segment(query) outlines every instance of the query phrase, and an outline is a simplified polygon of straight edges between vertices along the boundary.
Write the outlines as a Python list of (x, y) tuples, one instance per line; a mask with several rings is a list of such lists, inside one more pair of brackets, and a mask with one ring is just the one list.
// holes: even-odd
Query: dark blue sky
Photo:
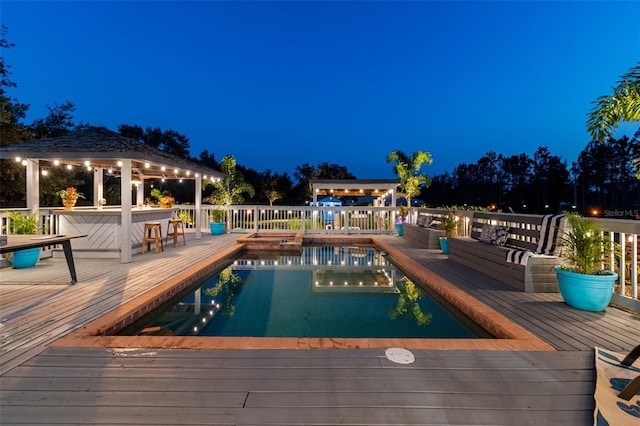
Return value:
[[(431, 175), (453, 170), (458, 163), (473, 163), (490, 150), (506, 155), (533, 154), (540, 145), (571, 163), (590, 140), (583, 123), (594, 99), (608, 93), (617, 80), (640, 60), (640, 2), (509, 2), (328, 2), (221, 2), (115, 1), (30, 2), (4, 1), (0, 21), (9, 27), (8, 37), (17, 47), (3, 53), (19, 86), (10, 95), (31, 106), (27, 121), (46, 116), (46, 106), (70, 100), (76, 104), (75, 120), (116, 129), (121, 123), (172, 129), (189, 136), (194, 157), (206, 148), (218, 158), (232, 153), (243, 166), (292, 173), (298, 164), (328, 162), (344, 165), (359, 178), (389, 178), (394, 177), (384, 158), (391, 149), (430, 151), (435, 163), (424, 170)], [(638, 125), (624, 125), (616, 135), (633, 134)]]

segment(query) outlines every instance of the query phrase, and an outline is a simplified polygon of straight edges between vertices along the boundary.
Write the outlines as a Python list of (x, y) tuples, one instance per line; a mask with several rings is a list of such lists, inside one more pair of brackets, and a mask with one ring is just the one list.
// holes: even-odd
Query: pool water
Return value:
[(380, 253), (369, 247), (304, 247), (301, 256), (269, 253), (245, 255), (234, 261), (224, 270), (201, 283), (180, 301), (139, 321), (120, 334), (131, 335), (229, 336), (276, 337), (389, 338), (462, 338), (489, 337), (485, 332), (453, 308), (435, 300), (417, 285), (411, 282)]

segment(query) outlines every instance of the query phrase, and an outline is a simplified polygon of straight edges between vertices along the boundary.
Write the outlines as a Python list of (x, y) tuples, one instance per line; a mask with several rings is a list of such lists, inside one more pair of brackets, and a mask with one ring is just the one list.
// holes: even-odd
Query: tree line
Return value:
[(534, 213), (557, 212), (564, 209), (573, 208), (589, 214), (606, 209), (640, 209), (640, 180), (636, 179), (633, 159), (640, 154), (640, 130), (631, 138), (624, 136), (619, 139), (611, 139), (604, 144), (593, 141), (589, 143), (570, 166), (561, 157), (552, 154), (547, 147), (539, 147), (531, 157), (524, 153), (508, 156), (489, 151), (475, 163), (457, 165), (453, 171), (432, 177), (432, 185), (423, 189), (420, 197), (432, 205), (482, 206), (498, 210)]

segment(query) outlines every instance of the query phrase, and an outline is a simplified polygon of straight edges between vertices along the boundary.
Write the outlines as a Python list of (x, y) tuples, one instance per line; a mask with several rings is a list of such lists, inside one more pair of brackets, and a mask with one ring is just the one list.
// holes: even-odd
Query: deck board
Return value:
[(509, 351), (413, 350), (417, 361), (406, 366), (387, 360), (382, 349), (336, 350), (197, 350), (49, 347), (51, 342), (161, 284), (163, 280), (234, 244), (237, 235), (205, 236), (199, 241), (188, 235), (187, 246), (167, 247), (164, 253), (136, 255), (128, 265), (115, 260), (76, 259), (79, 282), (71, 287), (63, 258), (46, 260), (28, 279), (17, 270), (3, 270), (0, 274), (0, 424), (163, 425), (167, 424), (294, 425), (341, 424), (353, 425), (474, 424), (482, 425), (585, 424), (593, 423), (594, 345), (624, 352), (640, 342), (640, 317), (610, 307), (603, 313), (581, 312), (567, 306), (557, 294), (524, 294), (450, 261), (436, 250), (416, 249), (400, 237), (383, 237), (419, 262), (555, 347), (557, 352)]

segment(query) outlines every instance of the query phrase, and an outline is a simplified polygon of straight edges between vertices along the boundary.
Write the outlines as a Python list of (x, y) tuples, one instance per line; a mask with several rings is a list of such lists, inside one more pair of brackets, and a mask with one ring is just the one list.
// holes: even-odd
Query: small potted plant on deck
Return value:
[(403, 236), (403, 225), (409, 212), (408, 208), (404, 206), (400, 206), (399, 209), (398, 214), (396, 217), (396, 229), (399, 236)]
[[(37, 235), (40, 229), (37, 216), (34, 214), (24, 215), (19, 212), (15, 211), (9, 213), (10, 222), (8, 226), (9, 233), (20, 235)], [(30, 248), (16, 251), (11, 254), (10, 255), (9, 259), (14, 269), (26, 268), (34, 266), (39, 259), (41, 250), (40, 246), (35, 248)]]
[(210, 213), (210, 230), (212, 235), (222, 235), (225, 230), (225, 219), (224, 221), (225, 214), (225, 210), (219, 207), (215, 207), (217, 208), (212, 209)]
[(607, 260), (614, 256), (615, 248), (612, 242), (603, 236), (603, 231), (595, 220), (584, 217), (576, 213), (562, 212), (567, 218), (567, 229), (562, 236), (560, 242), (563, 249), (562, 255), (568, 263), (554, 267), (560, 291), (566, 303), (578, 309), (597, 312), (604, 310), (611, 300), (614, 286), (618, 276), (615, 272), (603, 268)]
[(449, 238), (456, 235), (457, 227), (457, 222), (458, 218), (455, 216), (454, 212), (450, 211), (445, 215), (441, 216), (441, 228), (444, 232), (444, 236), (439, 238), (440, 247), (443, 254), (448, 254), (449, 248)]

